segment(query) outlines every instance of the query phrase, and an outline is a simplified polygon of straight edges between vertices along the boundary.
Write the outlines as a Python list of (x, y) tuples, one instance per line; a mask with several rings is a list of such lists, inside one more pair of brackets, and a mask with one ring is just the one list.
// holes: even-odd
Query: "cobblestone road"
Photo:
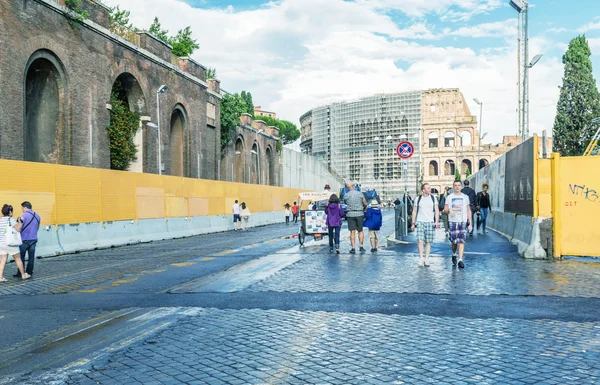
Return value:
[(237, 311), (208, 309), (196, 316), (185, 319), (172, 329), (161, 333), (150, 340), (112, 356), (109, 362), (95, 367), (94, 371), (73, 376), (68, 380), (68, 384), (288, 384), (423, 384), (427, 383), (466, 384), (592, 384), (600, 382), (600, 323), (577, 323), (491, 319), (481, 320), (418, 316), (393, 316), (315, 312), (241, 310)]

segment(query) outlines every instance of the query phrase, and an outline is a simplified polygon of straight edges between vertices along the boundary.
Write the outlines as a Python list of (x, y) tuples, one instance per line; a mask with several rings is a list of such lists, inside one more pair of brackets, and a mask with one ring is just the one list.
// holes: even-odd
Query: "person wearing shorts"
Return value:
[(472, 218), (469, 197), (461, 192), (462, 184), (460, 180), (456, 180), (453, 185), (454, 193), (447, 196), (444, 209), (444, 212), (449, 214), (450, 230), (450, 239), (452, 246), (452, 261), (453, 265), (457, 265), (457, 256), (458, 258), (458, 268), (465, 268), (463, 258), (468, 228), (472, 229), (472, 223), (469, 223), (469, 218)]
[(355, 190), (355, 183), (347, 183), (346, 186), (348, 188), (349, 192), (344, 195), (344, 200), (347, 205), (347, 210), (346, 217), (350, 234), (351, 248), (350, 253), (352, 254), (356, 253), (355, 246), (355, 236), (358, 231), (358, 236), (360, 248), (360, 252), (363, 253), (367, 251), (363, 247), (364, 238), (363, 225), (365, 211), (367, 204), (363, 194), (360, 192)]
[(238, 227), (240, 230), (242, 225), (240, 212), (241, 211), (239, 203), (238, 205), (238, 200), (234, 200), (236, 201), (232, 207), (233, 215), (234, 231), (238, 230)]
[[(413, 207), (412, 218), (412, 226), (413, 232), (416, 226), (418, 244), (419, 258), (418, 267), (430, 266), (429, 260), (431, 244), (434, 240), (436, 230), (438, 226), (439, 216), (439, 209), (437, 199), (431, 193), (431, 188), (429, 184), (425, 183), (421, 186), (422, 194), (417, 198)], [(425, 256), (423, 259), (423, 253), (425, 247)]]

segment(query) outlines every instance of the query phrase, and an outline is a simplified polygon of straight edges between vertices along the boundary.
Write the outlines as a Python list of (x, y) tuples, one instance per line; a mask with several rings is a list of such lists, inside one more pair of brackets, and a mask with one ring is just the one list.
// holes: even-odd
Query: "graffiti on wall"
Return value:
[[(585, 199), (593, 203), (600, 203), (599, 196), (597, 190), (589, 188), (584, 185), (575, 184), (574, 183), (569, 184), (569, 189), (572, 195), (579, 196), (584, 196)], [(565, 206), (576, 206), (577, 201), (569, 201), (565, 202)]]

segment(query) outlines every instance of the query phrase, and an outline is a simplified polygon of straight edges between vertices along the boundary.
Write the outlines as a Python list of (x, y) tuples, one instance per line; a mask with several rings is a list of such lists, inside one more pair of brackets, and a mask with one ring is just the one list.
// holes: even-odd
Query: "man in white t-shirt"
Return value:
[(235, 232), (238, 228), (241, 229), (241, 223), (242, 225), (240, 213), (241, 211), (239, 203), (238, 205), (238, 200), (235, 200), (235, 202), (232, 207), (233, 214), (234, 230)]
[[(417, 234), (419, 257), (418, 267), (430, 266), (429, 262), (430, 248), (435, 236), (435, 230), (437, 229), (439, 217), (439, 209), (437, 199), (431, 193), (431, 188), (428, 183), (424, 183), (421, 187), (423, 193), (416, 200), (413, 208), (412, 219), (412, 229), (417, 228)], [(423, 245), (425, 242), (425, 258), (423, 262)]]
[(468, 227), (472, 230), (473, 223), (468, 223), (472, 215), (471, 213), (469, 197), (461, 192), (462, 184), (461, 180), (456, 180), (453, 184), (454, 193), (447, 196), (445, 203), (444, 212), (449, 213), (450, 231), (450, 240), (452, 244), (452, 261), (453, 265), (457, 265), (457, 248), (458, 250), (458, 268), (464, 268), (463, 257), (467, 231)]

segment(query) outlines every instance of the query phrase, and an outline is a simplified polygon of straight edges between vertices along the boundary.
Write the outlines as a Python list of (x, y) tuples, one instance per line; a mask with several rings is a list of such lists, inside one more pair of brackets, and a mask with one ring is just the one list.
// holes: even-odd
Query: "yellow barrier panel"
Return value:
[(40, 214), (43, 225), (74, 224), (78, 223), (214, 215), (230, 215), (234, 201), (245, 202), (252, 213), (278, 211), (283, 210), (283, 203), (292, 203), (303, 190), (278, 187), (167, 176), (59, 165), (20, 161), (0, 160), (0, 170), (7, 180), (0, 189), (2, 193), (0, 207), (5, 203), (14, 206), (15, 215), (21, 214), (20, 203), (26, 200), (31, 202), (36, 212)]
[(557, 229), (553, 235), (559, 240), (558, 251), (559, 255), (592, 256), (600, 256), (600, 229), (597, 225), (597, 221), (600, 216), (600, 174), (596, 170), (600, 170), (600, 157), (567, 157), (561, 158), (557, 156), (552, 159), (556, 162), (558, 174), (553, 181), (557, 191), (556, 202), (557, 206), (554, 215), (555, 224)]
[(538, 217), (548, 218), (552, 217), (552, 186), (551, 163), (551, 159), (539, 159), (537, 165), (538, 169), (537, 176), (537, 186), (538, 206)]

